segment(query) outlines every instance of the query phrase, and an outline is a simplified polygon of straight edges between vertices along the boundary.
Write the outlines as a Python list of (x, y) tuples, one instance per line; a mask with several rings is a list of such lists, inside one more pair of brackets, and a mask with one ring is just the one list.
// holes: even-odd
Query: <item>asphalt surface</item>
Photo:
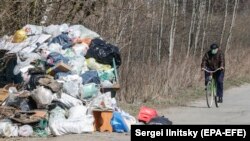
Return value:
[(173, 121), (173, 124), (228, 124), (250, 124), (250, 85), (248, 84), (249, 85), (244, 85), (239, 87), (230, 89), (226, 91), (225, 92), (223, 102), (224, 103), (220, 104), (219, 108), (216, 108), (215, 105), (211, 108), (207, 108), (205, 97), (205, 92), (204, 94), (204, 98), (193, 102), (189, 104), (186, 106), (170, 108), (171, 109), (165, 109), (160, 112)]

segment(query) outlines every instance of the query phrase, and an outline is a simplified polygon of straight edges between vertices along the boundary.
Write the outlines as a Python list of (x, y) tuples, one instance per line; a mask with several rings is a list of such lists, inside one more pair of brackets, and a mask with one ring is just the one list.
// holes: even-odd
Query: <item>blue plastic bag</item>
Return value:
[(63, 50), (64, 49), (70, 48), (74, 45), (73, 44), (72, 40), (68, 37), (68, 33), (64, 32), (63, 33), (52, 39), (48, 44), (49, 45), (53, 43), (57, 43), (61, 45)]
[(114, 132), (122, 133), (123, 132), (129, 132), (129, 128), (128, 128), (126, 123), (123, 118), (120, 112), (114, 111), (113, 114), (113, 116), (111, 120), (111, 124)]
[(60, 62), (62, 62), (66, 64), (68, 64), (69, 60), (69, 59), (65, 57), (61, 54), (56, 52), (53, 52), (49, 54), (47, 58), (47, 62), (46, 62), (48, 66), (53, 66)]
[(89, 70), (91, 71), (87, 71), (79, 76), (83, 77), (82, 78), (82, 84), (84, 85), (90, 83), (100, 84), (100, 79), (98, 75), (98, 72), (94, 70)]

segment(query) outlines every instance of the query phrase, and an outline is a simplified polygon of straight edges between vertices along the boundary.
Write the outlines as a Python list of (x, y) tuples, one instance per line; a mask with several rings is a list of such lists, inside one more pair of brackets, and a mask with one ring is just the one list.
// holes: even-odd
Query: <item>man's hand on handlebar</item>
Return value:
[(209, 73), (214, 73), (219, 70), (224, 70), (224, 67), (221, 67), (213, 71), (208, 70), (204, 68), (201, 68), (201, 71), (205, 71)]

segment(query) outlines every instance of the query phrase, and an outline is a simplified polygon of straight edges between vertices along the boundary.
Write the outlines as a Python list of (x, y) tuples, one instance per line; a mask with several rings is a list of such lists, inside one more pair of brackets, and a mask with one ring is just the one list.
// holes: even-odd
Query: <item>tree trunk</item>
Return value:
[(190, 28), (189, 32), (188, 47), (186, 57), (187, 59), (189, 57), (190, 51), (192, 45), (192, 41), (194, 29), (195, 20), (196, 16), (196, 0), (193, 0), (192, 15)]
[(224, 19), (223, 28), (221, 33), (220, 46), (221, 48), (222, 46), (222, 44), (225, 31), (226, 24), (228, 12), (228, 0), (225, 0), (226, 7), (225, 8), (225, 14)]
[(184, 19), (183, 18), (184, 22), (183, 21), (184, 25), (184, 29), (186, 26), (186, 12), (187, 4), (187, 0), (183, 0), (182, 15), (183, 13)]
[(173, 51), (175, 39), (176, 27), (178, 12), (178, 0), (174, 0), (176, 1), (173, 1), (171, 8), (172, 6), (172, 19), (170, 32), (169, 45), (169, 55), (168, 53), (169, 58), (168, 62), (167, 77), (168, 80), (167, 83), (168, 81), (167, 86), (167, 90), (169, 86), (170, 74), (172, 66), (173, 55)]
[(196, 51), (197, 49), (198, 43), (200, 32), (200, 30), (202, 22), (205, 9), (205, 0), (203, 0), (200, 2), (199, 11), (199, 21), (198, 22), (196, 34), (194, 48), (194, 55), (196, 55)]
[(153, 35), (154, 28), (155, 14), (155, 9), (154, 11), (155, 7), (155, 3), (154, 2), (156, 1), (152, 1), (152, 6), (153, 4), (152, 9), (152, 13), (151, 22), (151, 26), (150, 33), (151, 31), (150, 35), (150, 39), (149, 54), (149, 61), (151, 62), (152, 57), (152, 53), (153, 41), (154, 40)]
[(162, 10), (161, 14), (160, 29), (159, 45), (158, 48), (158, 63), (160, 63), (161, 59), (161, 54), (162, 42), (163, 28), (164, 16), (165, 10), (166, 0), (163, 0)]
[(206, 34), (208, 23), (210, 15), (211, 1), (212, 0), (209, 0), (208, 10), (206, 19), (205, 24), (205, 26), (203, 32), (202, 43), (201, 48), (200, 61), (203, 55), (204, 45)]
[(127, 67), (126, 67), (128, 72), (129, 69), (131, 55), (131, 48), (133, 45), (132, 46), (133, 40), (134, 29), (135, 19), (135, 10), (136, 6), (134, 2), (133, 4), (133, 9), (132, 20), (131, 29), (131, 33), (129, 41), (128, 55), (127, 58)]
[(229, 42), (230, 42), (232, 35), (232, 30), (235, 25), (236, 13), (236, 12), (238, 5), (239, 0), (235, 0), (234, 9), (232, 19), (230, 28), (229, 33), (227, 40), (226, 47), (226, 54), (227, 52), (230, 48)]

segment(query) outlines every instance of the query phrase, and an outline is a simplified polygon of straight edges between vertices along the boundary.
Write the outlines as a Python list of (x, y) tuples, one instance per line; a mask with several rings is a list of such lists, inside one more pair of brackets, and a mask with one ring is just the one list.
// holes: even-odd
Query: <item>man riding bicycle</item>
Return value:
[[(210, 50), (207, 52), (205, 54), (202, 59), (201, 68), (202, 70), (206, 70), (205, 69), (210, 71), (214, 71), (220, 68), (220, 70), (216, 71), (213, 75), (213, 76), (215, 79), (217, 86), (217, 96), (219, 97), (218, 102), (221, 103), (223, 102), (223, 84), (225, 68), (225, 61), (224, 54), (221, 49), (220, 50), (217, 44), (213, 44), (210, 46)], [(206, 86), (209, 80), (210, 73), (209, 73), (205, 71), (205, 84)]]

